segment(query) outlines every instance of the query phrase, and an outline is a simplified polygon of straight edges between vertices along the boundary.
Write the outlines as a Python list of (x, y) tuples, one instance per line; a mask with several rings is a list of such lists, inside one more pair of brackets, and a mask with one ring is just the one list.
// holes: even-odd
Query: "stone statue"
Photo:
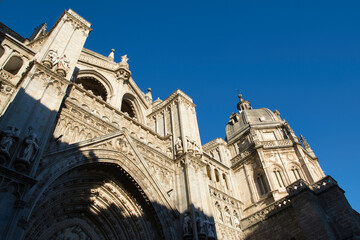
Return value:
[(62, 69), (66, 71), (69, 69), (69, 60), (68, 62), (67, 58), (65, 54), (58, 62), (57, 65), (58, 63), (58, 68)]
[(225, 219), (226, 223), (231, 224), (231, 217), (228, 211), (225, 211)]
[(183, 152), (183, 147), (182, 142), (180, 137), (178, 137), (175, 143), (175, 150), (177, 155)]
[(123, 55), (125, 56), (121, 56), (121, 63), (127, 63), (129, 59), (127, 56), (127, 54)]
[(235, 214), (234, 217), (234, 224), (236, 228), (240, 228), (240, 223), (239, 219)]
[(31, 132), (24, 140), (23, 142), (25, 146), (23, 149), (20, 159), (29, 163), (31, 162), (33, 156), (39, 148), (38, 141), (35, 133)]
[(205, 228), (204, 221), (198, 214), (196, 222), (197, 224), (197, 229), (199, 234), (204, 234), (205, 232)]
[(17, 140), (19, 137), (20, 132), (17, 128), (10, 126), (5, 130), (1, 132), (2, 137), (0, 143), (0, 149), (1, 153), (3, 153), (8, 157), (10, 157), (10, 149), (12, 146), (15, 140)]
[(213, 238), (215, 237), (214, 228), (213, 228), (214, 226), (213, 225), (210, 221), (208, 217), (205, 217), (205, 226), (207, 234), (208, 239)]
[(187, 145), (186, 144), (187, 148), (187, 151), (192, 152), (194, 151), (194, 142), (192, 140), (191, 141), (189, 137), (186, 137)]
[(184, 215), (183, 230), (183, 234), (186, 235), (191, 235), (192, 231), (191, 226), (191, 219), (186, 212)]
[(51, 50), (48, 53), (47, 58), (46, 56), (46, 60), (48, 60), (52, 65), (52, 66), (56, 65), (59, 60), (58, 54), (57, 51)]

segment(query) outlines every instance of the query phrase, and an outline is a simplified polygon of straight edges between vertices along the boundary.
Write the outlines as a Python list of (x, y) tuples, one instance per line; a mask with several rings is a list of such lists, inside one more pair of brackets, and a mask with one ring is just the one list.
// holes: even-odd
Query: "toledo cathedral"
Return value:
[(201, 143), (195, 107), (192, 99), (179, 89), (163, 100), (153, 100), (150, 88), (144, 93), (132, 78), (126, 54), (119, 63), (114, 61), (114, 49), (107, 57), (83, 47), (92, 29), (89, 22), (70, 9), (63, 13), (51, 29), (47, 30), (45, 24), (38, 26), (30, 37), (24, 38), (5, 25), (0, 23), (0, 240), (113, 240), (117, 239), (211, 240), (279, 239), (283, 240), (322, 239), (360, 239), (360, 215), (352, 209), (345, 197), (344, 192), (333, 178), (325, 175), (312, 148), (303, 136), (298, 136), (278, 111), (265, 108), (253, 109), (246, 96), (239, 95), (236, 113), (232, 113), (226, 126), (226, 139), (218, 138), (206, 143)]

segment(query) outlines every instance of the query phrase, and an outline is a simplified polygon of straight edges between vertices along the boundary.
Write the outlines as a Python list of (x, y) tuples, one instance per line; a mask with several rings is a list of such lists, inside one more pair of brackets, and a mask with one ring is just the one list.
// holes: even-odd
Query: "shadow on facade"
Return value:
[(191, 206), (187, 212), (178, 212), (174, 204), (146, 169), (146, 165), (138, 158), (128, 141), (130, 137), (122, 130), (75, 144), (62, 143), (62, 136), (52, 136), (59, 116), (58, 112), (48, 110), (41, 102), (28, 96), (21, 87), (16, 97), (0, 120), (1, 137), (0, 141), (1, 173), (0, 177), (1, 239), (53, 239), (57, 240), (70, 239), (215, 239), (214, 218), (205, 215), (202, 211)]
[(360, 216), (356, 211), (352, 209), (344, 195), (344, 191), (339, 187), (336, 181), (329, 176), (326, 177), (311, 186), (301, 179), (287, 187), (289, 195), (286, 197), (272, 204), (248, 218), (242, 220), (243, 226), (246, 230), (246, 240), (261, 239), (283, 239), (294, 240), (317, 239), (341, 239), (345, 240), (356, 239), (360, 236), (359, 220)]

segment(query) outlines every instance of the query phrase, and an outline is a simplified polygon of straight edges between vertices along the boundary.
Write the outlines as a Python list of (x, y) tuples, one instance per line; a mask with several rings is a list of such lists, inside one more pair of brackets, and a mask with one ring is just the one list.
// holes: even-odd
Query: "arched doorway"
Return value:
[(42, 195), (35, 207), (29, 220), (29, 225), (25, 234), (25, 239), (37, 239), (41, 240), (50, 239), (59, 240), (68, 239), (72, 240), (83, 239), (163, 239), (162, 229), (152, 204), (133, 178), (123, 169), (119, 165), (112, 163), (98, 163), (86, 164), (72, 169), (59, 177), (50, 185)]

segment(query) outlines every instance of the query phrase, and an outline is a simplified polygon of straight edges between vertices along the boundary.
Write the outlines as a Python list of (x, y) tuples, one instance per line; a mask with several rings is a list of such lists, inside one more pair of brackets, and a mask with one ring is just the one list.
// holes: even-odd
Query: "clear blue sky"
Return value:
[(272, 110), (277, 109), (293, 128), (296, 134), (303, 134), (311, 145), (318, 157), (325, 174), (333, 176), (344, 190), (353, 208), (360, 212), (360, 189), (359, 185), (360, 151), (358, 139), (360, 135), (360, 99), (359, 95), (360, 89), (360, 1), (208, 1), (136, 1), (132, 0), (114, 1), (105, 0), (99, 1), (37, 1), (0, 0), (1, 21), (25, 37), (29, 37), (36, 26), (46, 21), (50, 28), (65, 9), (71, 8), (92, 23), (93, 31), (86, 42), (85, 47), (105, 55), (109, 54), (111, 47), (116, 49), (116, 60), (120, 61), (120, 55), (128, 54), (130, 67), (134, 79), (144, 92), (150, 86), (153, 90), (153, 96), (164, 99), (175, 90), (179, 88), (192, 97), (197, 107), (198, 118), (202, 143), (208, 142), (215, 137), (225, 137), (225, 126), (231, 113), (236, 111), (237, 95), (235, 89), (239, 89), (254, 108), (266, 107)]

